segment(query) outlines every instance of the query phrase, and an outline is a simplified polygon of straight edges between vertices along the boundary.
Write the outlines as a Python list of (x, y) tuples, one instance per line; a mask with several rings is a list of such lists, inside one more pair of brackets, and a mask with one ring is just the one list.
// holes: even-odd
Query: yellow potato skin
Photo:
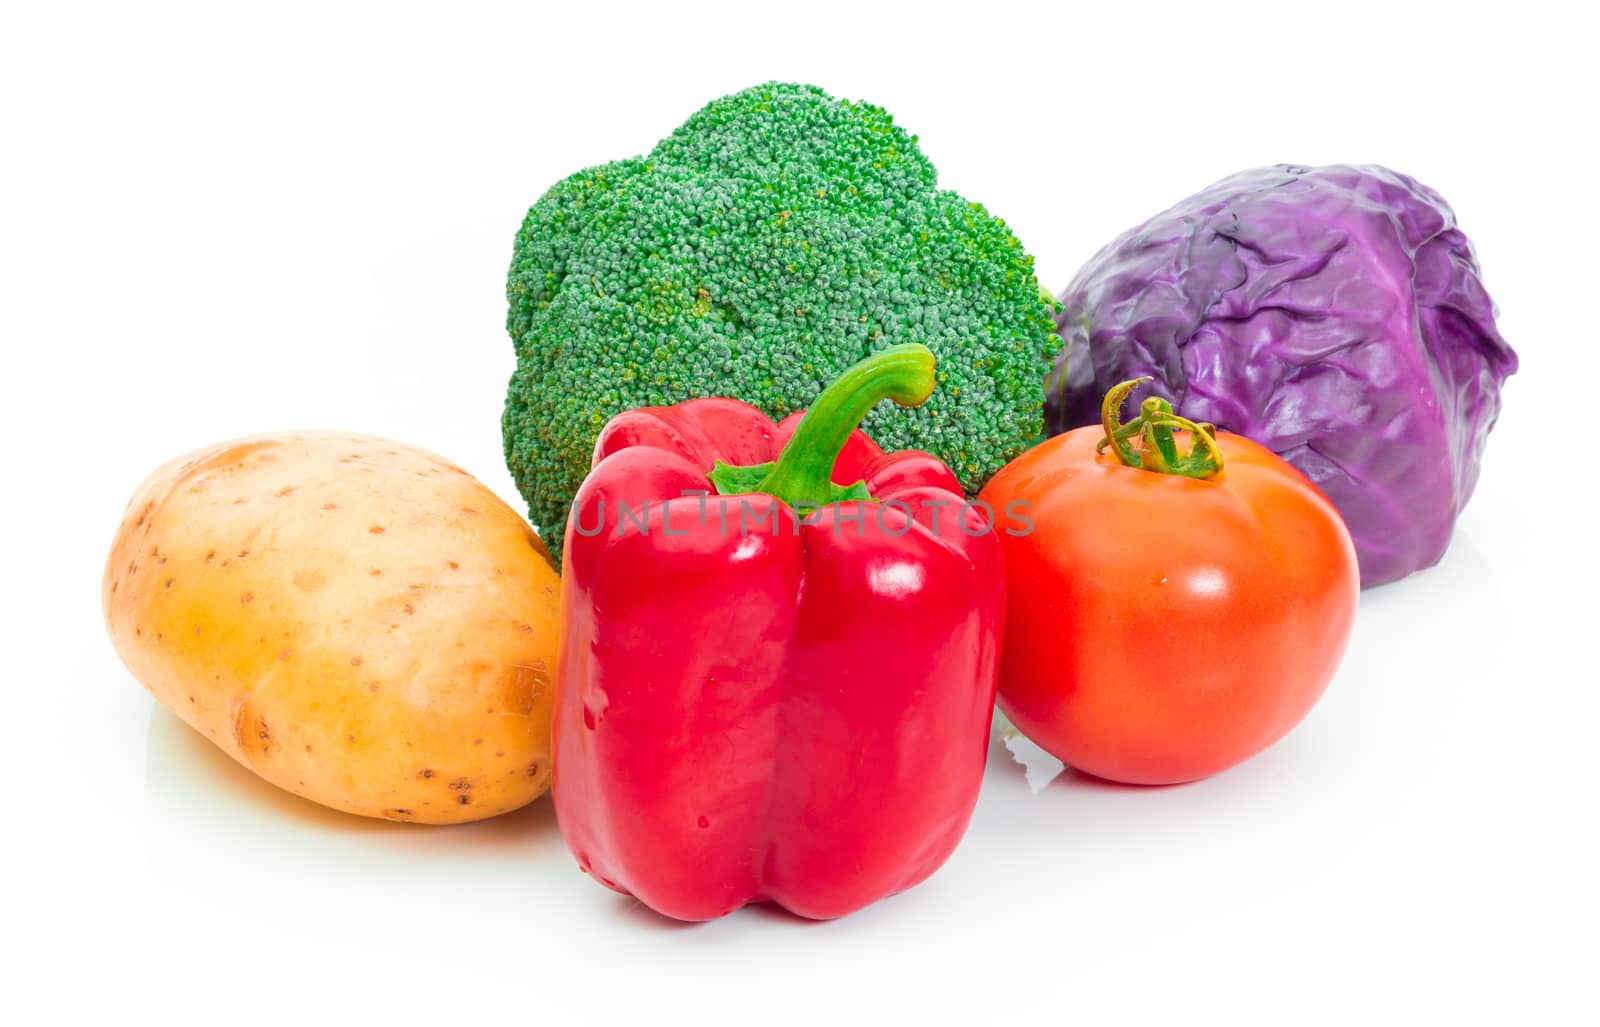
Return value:
[(433, 824), (468, 822), (516, 809), (543, 794), (550, 779), (550, 713), (556, 653), (559, 580), (543, 545), (521, 516), (455, 464), (415, 447), (350, 432), (299, 432), (238, 439), (185, 455), (160, 468), (137, 489), (117, 533), (103, 577), (103, 608), (115, 648), (131, 672), (162, 704), (264, 780), (323, 805), (369, 817)]

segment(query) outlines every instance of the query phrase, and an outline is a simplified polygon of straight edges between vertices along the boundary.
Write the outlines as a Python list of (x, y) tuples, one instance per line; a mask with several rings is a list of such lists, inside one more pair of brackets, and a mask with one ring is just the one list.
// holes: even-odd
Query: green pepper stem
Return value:
[(754, 490), (777, 497), (792, 506), (820, 506), (832, 501), (835, 493), (832, 477), (833, 467), (845, 442), (869, 411), (886, 397), (903, 406), (919, 406), (929, 397), (935, 385), (933, 353), (922, 344), (910, 343), (886, 348), (851, 366), (824, 390), (809, 409), (772, 469)]
[[(1176, 414), (1167, 400), (1152, 396), (1142, 402), (1139, 416), (1124, 425), (1120, 420), (1121, 406), (1135, 387), (1154, 378), (1146, 376), (1119, 383), (1107, 392), (1102, 407), (1102, 425), (1106, 434), (1096, 445), (1097, 454), (1110, 447), (1123, 465), (1154, 472), (1199, 479), (1214, 477), (1223, 469), (1223, 456), (1216, 442), (1214, 425), (1194, 422)], [(1189, 431), (1192, 442), (1188, 453), (1180, 453), (1173, 435), (1173, 428)], [(1136, 450), (1129, 441), (1137, 435), (1141, 446)]]

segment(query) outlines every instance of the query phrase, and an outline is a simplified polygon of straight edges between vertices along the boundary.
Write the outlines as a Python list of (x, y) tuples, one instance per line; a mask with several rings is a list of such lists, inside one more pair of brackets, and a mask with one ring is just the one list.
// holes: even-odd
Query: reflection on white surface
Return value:
[(554, 858), (560, 845), (548, 796), (510, 814), (472, 824), (439, 827), (391, 822), (333, 810), (283, 790), (259, 778), (161, 706), (152, 704), (146, 736), (145, 789), (145, 837), (148, 854), (188, 861), (197, 850), (251, 862), (284, 845), (292, 846), (289, 863), (314, 867), (327, 856), (335, 860), (321, 865), (331, 871), (353, 855), (392, 867), (457, 851), (477, 864), (496, 854), (520, 867), (535, 852)]

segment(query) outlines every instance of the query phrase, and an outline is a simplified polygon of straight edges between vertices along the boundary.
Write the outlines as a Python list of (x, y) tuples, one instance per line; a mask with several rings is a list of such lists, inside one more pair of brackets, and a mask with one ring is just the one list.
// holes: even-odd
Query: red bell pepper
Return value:
[(710, 399), (631, 411), (609, 421), (597, 443), (592, 471), (577, 494), (566, 532), (561, 647), (554, 727), (554, 801), (562, 833), (583, 870), (663, 914), (688, 921), (718, 918), (750, 902), (771, 901), (810, 919), (834, 918), (923, 881), (951, 854), (971, 817), (985, 762), (1004, 603), (1000, 548), (984, 514), (964, 503), (955, 477), (943, 463), (920, 451), (885, 453), (855, 426), (882, 398), (919, 405), (934, 387), (932, 354), (914, 343), (886, 349), (847, 370), (804, 414), (778, 424), (742, 401)]

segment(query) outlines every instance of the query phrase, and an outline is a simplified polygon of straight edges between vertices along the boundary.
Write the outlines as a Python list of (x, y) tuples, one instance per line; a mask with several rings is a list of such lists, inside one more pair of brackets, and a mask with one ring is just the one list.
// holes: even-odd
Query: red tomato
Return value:
[[(994, 508), (1007, 565), (1008, 615), (999, 688), (999, 708), (1028, 737), (1070, 766), (1102, 778), (1137, 784), (1179, 783), (1212, 775), (1265, 749), (1299, 723), (1326, 688), (1345, 650), (1357, 605), (1359, 576), (1353, 544), (1335, 508), (1299, 471), (1265, 448), (1239, 435), (1215, 435), (1224, 465), (1214, 478), (1183, 477), (1123, 464), (1114, 451), (1096, 454), (1105, 429), (1090, 425), (1053, 438), (1022, 455), (993, 478), (980, 497)], [(1185, 444), (1193, 433), (1177, 432), (1173, 439)]]

